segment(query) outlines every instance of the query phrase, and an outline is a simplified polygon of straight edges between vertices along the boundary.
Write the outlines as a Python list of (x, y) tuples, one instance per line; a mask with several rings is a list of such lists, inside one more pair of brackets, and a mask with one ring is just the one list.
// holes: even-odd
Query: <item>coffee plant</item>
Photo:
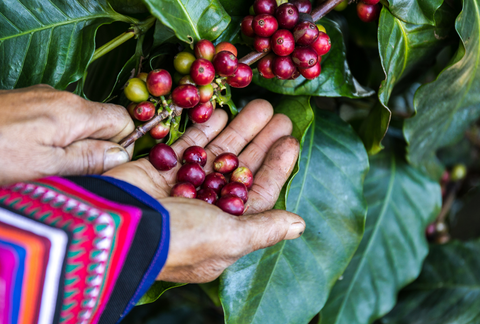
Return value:
[[(215, 109), (225, 109), (232, 120), (251, 99), (262, 98), (271, 102), (276, 112), (287, 115), (293, 123), (293, 135), (301, 144), (300, 158), (275, 207), (298, 213), (308, 224), (303, 237), (246, 255), (211, 283), (181, 287), (182, 283), (156, 282), (125, 322), (214, 323), (312, 323), (331, 324), (376, 323), (480, 323), (479, 275), (480, 271), (480, 227), (472, 212), (478, 215), (480, 127), (480, 2), (476, 0), (322, 0), (318, 1), (301, 0), (7, 0), (0, 3), (0, 89), (13, 89), (44, 83), (91, 100), (124, 105), (134, 119), (138, 128), (120, 143), (125, 147), (135, 143), (134, 159), (147, 156), (160, 173), (177, 165), (177, 158), (170, 147), (192, 123), (206, 122)], [(209, 162), (201, 148), (191, 147), (181, 156), (182, 165), (171, 195), (201, 199), (235, 215), (242, 215), (252, 176), (249, 169), (239, 167), (237, 158), (228, 152)], [(205, 176), (203, 166), (210, 162), (217, 172)]]

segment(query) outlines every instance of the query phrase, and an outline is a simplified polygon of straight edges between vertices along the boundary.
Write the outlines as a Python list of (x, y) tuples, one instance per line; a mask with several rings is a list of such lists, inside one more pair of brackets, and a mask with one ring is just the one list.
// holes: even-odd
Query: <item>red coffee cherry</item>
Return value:
[(270, 79), (275, 77), (275, 75), (272, 70), (273, 64), (274, 59), (275, 61), (276, 55), (272, 53), (271, 53), (260, 60), (257, 65), (257, 68), (261, 76), (267, 79)]
[(184, 151), (182, 158), (182, 162), (183, 164), (190, 163), (196, 163), (203, 167), (206, 165), (207, 160), (207, 156), (206, 152), (202, 147), (198, 146), (191, 146)]
[(170, 130), (170, 124), (168, 124), (164, 121), (161, 122), (155, 126), (150, 130), (150, 134), (154, 139), (158, 140), (162, 139), (167, 136)]
[(232, 53), (236, 58), (238, 54), (236, 47), (232, 44), (228, 42), (221, 42), (215, 46), (215, 54), (218, 54), (219, 52), (226, 51)]
[(227, 195), (218, 199), (216, 203), (217, 206), (223, 211), (232, 215), (236, 216), (240, 216), (244, 213), (245, 207), (243, 202), (242, 199), (232, 195)]
[(231, 182), (237, 182), (242, 183), (247, 187), (245, 188), (249, 189), (252, 187), (253, 183), (253, 174), (249, 168), (245, 167), (240, 167), (236, 169), (235, 169), (231, 176), (230, 181)]
[(302, 76), (309, 80), (312, 80), (316, 78), (320, 75), (321, 71), (321, 67), (320, 62), (317, 62), (313, 67), (307, 68), (298, 68), (298, 69)]
[(197, 194), (196, 189), (191, 183), (185, 182), (183, 183), (178, 183), (173, 186), (170, 193), (170, 197), (174, 197), (195, 198), (196, 198)]
[(298, 9), (299, 12), (302, 13), (310, 14), (312, 10), (312, 5), (310, 1), (311, 0), (291, 0), (290, 2), (295, 5)]
[(295, 70), (292, 74), (292, 76), (287, 80), (294, 80), (296, 79), (301, 75), (298, 69), (299, 68), (295, 68)]
[(200, 99), (200, 95), (198, 90), (195, 86), (191, 85), (180, 85), (173, 90), (172, 95), (173, 103), (182, 108), (191, 108), (195, 106), (199, 103)]
[(270, 43), (270, 39), (269, 37), (265, 37), (255, 36), (253, 44), (254, 49), (258, 52), (260, 53), (264, 52), (263, 53), (269, 52), (271, 49)]
[(248, 191), (246, 187), (243, 183), (237, 182), (230, 182), (222, 188), (221, 192), (221, 196), (232, 195), (241, 198), (244, 203), (246, 203), (248, 199)]
[(196, 198), (204, 201), (210, 204), (215, 204), (217, 200), (217, 194), (212, 189), (206, 188), (208, 189), (200, 189), (197, 193), (197, 194)]
[(293, 30), (293, 35), (295, 39), (297, 45), (304, 46), (305, 46), (309, 45), (315, 41), (318, 36), (319, 32), (319, 31), (315, 24), (311, 22), (307, 21), (302, 21), (295, 26)]
[(134, 116), (137, 120), (142, 121), (147, 121), (151, 119), (152, 119), (155, 114), (156, 109), (155, 108), (155, 104), (149, 101), (144, 101), (139, 103), (138, 103), (134, 109), (133, 110)]
[(280, 79), (285, 80), (289, 79), (293, 74), (295, 72), (296, 68), (290, 56), (277, 56), (273, 62), (272, 72), (276, 75), (276, 77)]
[(297, 67), (306, 68), (311, 67), (317, 63), (318, 58), (318, 54), (310, 47), (296, 47), (292, 54), (292, 60)]
[(194, 185), (194, 187), (198, 187), (204, 182), (205, 178), (205, 173), (201, 166), (196, 163), (186, 163), (178, 170), (177, 175), (177, 182), (188, 182)]
[(253, 22), (254, 16), (250, 15), (249, 15), (245, 17), (244, 18), (241, 23), (241, 30), (244, 35), (248, 37), (254, 37), (255, 35), (252, 24)]
[(274, 16), (267, 14), (262, 14), (255, 16), (255, 17), (253, 21), (253, 29), (256, 35), (260, 36), (261, 37), (270, 37), (278, 28), (278, 23)]
[(375, 4), (379, 3), (380, 0), (361, 0), (361, 2), (362, 2), (369, 5), (377, 5)]
[(247, 65), (239, 62), (237, 70), (233, 75), (227, 77), (227, 83), (231, 86), (235, 88), (245, 88), (251, 83), (253, 75), (251, 68)]
[(297, 7), (291, 3), (284, 3), (278, 7), (275, 14), (279, 27), (280, 28), (286, 29), (290, 29), (294, 28), (297, 23), (299, 19), (299, 13)]
[(213, 63), (215, 70), (219, 75), (224, 77), (232, 75), (237, 70), (238, 62), (238, 61), (235, 55), (234, 56), (231, 52), (225, 51), (221, 51), (215, 55), (213, 59)]
[(188, 114), (190, 119), (195, 123), (203, 123), (209, 120), (211, 116), (213, 113), (213, 104), (209, 101), (208, 101), (204, 103), (200, 103), (193, 108), (188, 110)]
[(172, 85), (172, 79), (170, 74), (168, 71), (161, 69), (157, 69), (150, 72), (147, 77), (146, 83), (148, 91), (154, 96), (158, 97), (163, 96), (169, 93), (171, 89)]
[(272, 15), (274, 14), (277, 7), (277, 4), (275, 0), (255, 0), (254, 4), (253, 5), (254, 11), (256, 15), (264, 14), (268, 14)]
[(216, 157), (213, 163), (214, 169), (217, 172), (223, 173), (224, 174), (229, 173), (235, 170), (238, 166), (239, 162), (237, 157), (235, 154), (227, 152), (228, 153), (223, 153)]
[(366, 4), (360, 1), (357, 5), (357, 14), (360, 19), (364, 22), (372, 22), (377, 20), (380, 14), (381, 9), (382, 5), (378, 3), (375, 5)]
[(203, 39), (201, 40), (195, 44), (194, 51), (196, 58), (201, 58), (205, 59), (209, 61), (212, 61), (213, 57), (215, 54), (215, 47), (212, 42), (209, 41), (209, 40)]
[(149, 154), (149, 159), (153, 166), (158, 170), (163, 171), (167, 171), (173, 168), (177, 165), (177, 157), (173, 149), (169, 146), (163, 143), (159, 143), (154, 146), (151, 150)]
[(208, 101), (212, 98), (214, 91), (213, 87), (211, 84), (207, 84), (209, 85), (206, 85), (198, 87), (198, 88), (200, 95), (200, 103), (204, 103)]
[(186, 75), (184, 76), (179, 80), (178, 84), (181, 85), (187, 85), (187, 84), (191, 85), (196, 86), (195, 82), (193, 80), (190, 75)]
[(216, 172), (214, 172), (207, 175), (203, 184), (202, 183), (202, 188), (204, 189), (208, 188), (214, 190), (217, 195), (220, 194), (221, 190), (227, 183), (226, 179), (223, 175), (223, 174)]
[(276, 31), (272, 36), (270, 40), (272, 49), (274, 53), (280, 56), (288, 56), (294, 51), (295, 47), (295, 41), (293, 35), (290, 31), (283, 29)]
[(205, 59), (201, 58), (194, 61), (191, 67), (190, 75), (194, 83), (201, 86), (204, 85), (211, 84), (215, 77), (215, 70), (213, 64), (209, 61)]
[(310, 45), (315, 51), (318, 55), (324, 55), (329, 52), (329, 51), (331, 47), (331, 42), (330, 38), (327, 34), (323, 32), (319, 32), (319, 34), (316, 40)]

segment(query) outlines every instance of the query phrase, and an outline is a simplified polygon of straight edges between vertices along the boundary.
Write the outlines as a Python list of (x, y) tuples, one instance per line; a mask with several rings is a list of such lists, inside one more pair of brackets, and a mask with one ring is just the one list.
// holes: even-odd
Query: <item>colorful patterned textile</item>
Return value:
[[(136, 261), (142, 266), (130, 279), (142, 282), (140, 286), (149, 288), (165, 263), (169, 243), (156, 244), (145, 253), (129, 253), (146, 245), (138, 236), (148, 234), (151, 243), (161, 241), (161, 232), (168, 232), (164, 225), (168, 223), (168, 213), (163, 209), (159, 218), (158, 211), (139, 201), (153, 199), (141, 191), (141, 197), (132, 198), (129, 193), (100, 179), (85, 180), (94, 183), (100, 188), (107, 186), (108, 190), (128, 201), (129, 205), (106, 199), (94, 193), (96, 188), (87, 190), (71, 181), (56, 177), (50, 177), (27, 183), (19, 183), (0, 189), (0, 322), (5, 323), (108, 323), (102, 316), (110, 308), (121, 311), (110, 318), (110, 322), (116, 322), (129, 304), (139, 299), (137, 287), (131, 287), (116, 294), (115, 284), (123, 279), (125, 271), (131, 276), (130, 265), (125, 264), (128, 259), (131, 264), (132, 255), (140, 254)], [(161, 231), (149, 232), (145, 227), (149, 225)], [(156, 271), (155, 276), (149, 275), (152, 269)]]

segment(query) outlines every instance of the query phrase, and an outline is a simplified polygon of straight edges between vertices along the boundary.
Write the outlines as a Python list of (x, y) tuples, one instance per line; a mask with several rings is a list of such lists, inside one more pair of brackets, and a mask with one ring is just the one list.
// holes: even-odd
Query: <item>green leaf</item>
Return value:
[(438, 214), (441, 204), (441, 196), (439, 183), (433, 181), (388, 151), (385, 151), (371, 158), (371, 168), (364, 185), (364, 192), (368, 205), (368, 212), (365, 233), (358, 249), (343, 275), (343, 278), (336, 283), (321, 314), (321, 324), (346, 323), (370, 323), (388, 312), (395, 304), (397, 293), (401, 288), (416, 278), (420, 272), (422, 263), (428, 252), (428, 248), (424, 233), (426, 225)]
[(415, 165), (420, 165), (422, 161), (431, 159), (437, 149), (457, 142), (471, 123), (480, 117), (480, 71), (479, 67), (480, 61), (480, 2), (473, 0), (463, 0), (463, 10), (456, 20), (455, 27), (461, 39), (460, 45), (452, 61), (446, 69), (440, 73), (436, 80), (419, 88), (414, 96), (414, 106), (418, 114), (404, 122), (404, 135), (409, 145), (407, 155), (408, 160)]
[(287, 209), (302, 216), (307, 224), (306, 231), (300, 239), (281, 242), (272, 247), (257, 251), (242, 258), (226, 270), (221, 277), (220, 296), (225, 312), (226, 323), (306, 323), (317, 314), (324, 304), (330, 289), (346, 267), (358, 245), (363, 234), (366, 210), (366, 204), (362, 194), (364, 178), (368, 169), (368, 158), (362, 143), (352, 128), (333, 113), (316, 109), (314, 120), (305, 138), (305, 144), (301, 156), (300, 171), (293, 181), (287, 203)]
[(386, 324), (418, 324), (431, 323), (454, 324), (471, 324), (480, 322), (480, 280), (478, 274), (480, 270), (480, 240), (468, 242), (453, 241), (445, 245), (433, 245), (424, 265), (419, 278), (413, 283), (400, 292), (398, 305), (381, 321)]
[[(275, 112), (283, 114), (289, 117), (292, 122), (293, 127), (291, 135), (299, 141), (300, 145), (300, 152), (302, 151), (306, 134), (314, 118), (313, 110), (310, 104), (310, 96), (284, 96), (278, 105), (274, 108)], [(292, 181), (299, 171), (300, 159), (297, 162), (291, 175), (283, 187), (275, 206), (276, 209), (286, 209), (286, 202)]]
[(243, 19), (243, 17), (237, 16), (232, 16), (231, 21), (228, 26), (223, 32), (216, 40), (214, 43), (215, 45), (221, 42), (229, 42), (233, 44), (244, 43), (241, 36), (241, 22)]
[(249, 9), (252, 4), (253, 6), (253, 1), (251, 0), (219, 0), (222, 5), (227, 12), (231, 16), (235, 15), (243, 17), (249, 15)]
[(381, 151), (384, 147), (381, 143), (387, 132), (390, 123), (391, 117), (391, 111), (379, 103), (378, 103), (373, 106), (368, 115), (364, 120), (359, 130), (359, 135), (362, 139), (367, 150), (368, 154), (372, 155), (376, 154)]
[(138, 306), (155, 302), (158, 298), (159, 298), (168, 290), (186, 285), (185, 283), (176, 283), (160, 281), (156, 281), (149, 289), (145, 295), (141, 297), (141, 299), (137, 302), (136, 306)]
[(144, 0), (150, 12), (157, 18), (167, 27), (171, 29), (179, 39), (190, 44), (194, 41), (198, 41), (202, 39), (215, 40), (227, 27), (230, 21), (230, 17), (223, 8), (218, 0)]
[(217, 277), (217, 279), (211, 282), (200, 284), (199, 285), (201, 289), (205, 292), (212, 301), (216, 307), (220, 307), (221, 305), (220, 299), (219, 296), (219, 280)]
[(346, 48), (343, 40), (343, 36), (337, 23), (324, 17), (321, 22), (326, 29), (332, 41), (332, 46), (330, 52), (323, 56), (321, 64), (322, 68), (322, 73), (314, 80), (307, 80), (301, 76), (294, 80), (280, 80), (276, 78), (270, 79), (266, 79), (260, 76), (257, 69), (254, 69), (253, 82), (271, 91), (282, 94), (295, 95), (323, 96), (330, 97), (341, 97), (341, 96), (353, 98), (367, 97), (373, 94), (371, 90), (363, 87), (356, 81), (351, 72), (346, 61)]
[(0, 27), (0, 89), (9, 89), (25, 87), (36, 84), (45, 83), (62, 90), (69, 84), (80, 79), (83, 75), (95, 49), (95, 33), (99, 26), (116, 20), (129, 22), (127, 18), (115, 12), (105, 0), (90, 1), (82, 0), (58, 1), (35, 1), (5, 0), (1, 2)]
[(233, 117), (234, 117), (238, 114), (238, 110), (235, 104), (231, 98), (229, 101), (224, 104), (228, 105), (230, 112), (232, 116)]
[(185, 132), (187, 124), (189, 119), (187, 114), (185, 112), (183, 115), (177, 116), (172, 120), (171, 128), (170, 129), (169, 138), (166, 144), (171, 145), (176, 142), (176, 140), (182, 136)]
[(145, 13), (149, 12), (142, 0), (109, 0), (107, 1), (111, 4), (115, 11), (125, 14), (137, 14)]
[(404, 21), (409, 23), (416, 24), (426, 24), (435, 25), (435, 13), (438, 8), (443, 4), (443, 0), (387, 0), (389, 4), (389, 8), (395, 16)]

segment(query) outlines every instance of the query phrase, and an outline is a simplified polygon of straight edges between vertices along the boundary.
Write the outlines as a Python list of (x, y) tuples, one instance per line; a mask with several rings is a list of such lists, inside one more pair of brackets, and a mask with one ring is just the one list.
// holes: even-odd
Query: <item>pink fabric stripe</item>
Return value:
[(15, 280), (16, 270), (18, 267), (16, 253), (8, 247), (4, 247), (0, 246), (0, 319), (3, 321), (0, 323), (11, 323), (10, 319), (12, 315), (12, 309), (11, 301), (14, 287), (13, 286)]

